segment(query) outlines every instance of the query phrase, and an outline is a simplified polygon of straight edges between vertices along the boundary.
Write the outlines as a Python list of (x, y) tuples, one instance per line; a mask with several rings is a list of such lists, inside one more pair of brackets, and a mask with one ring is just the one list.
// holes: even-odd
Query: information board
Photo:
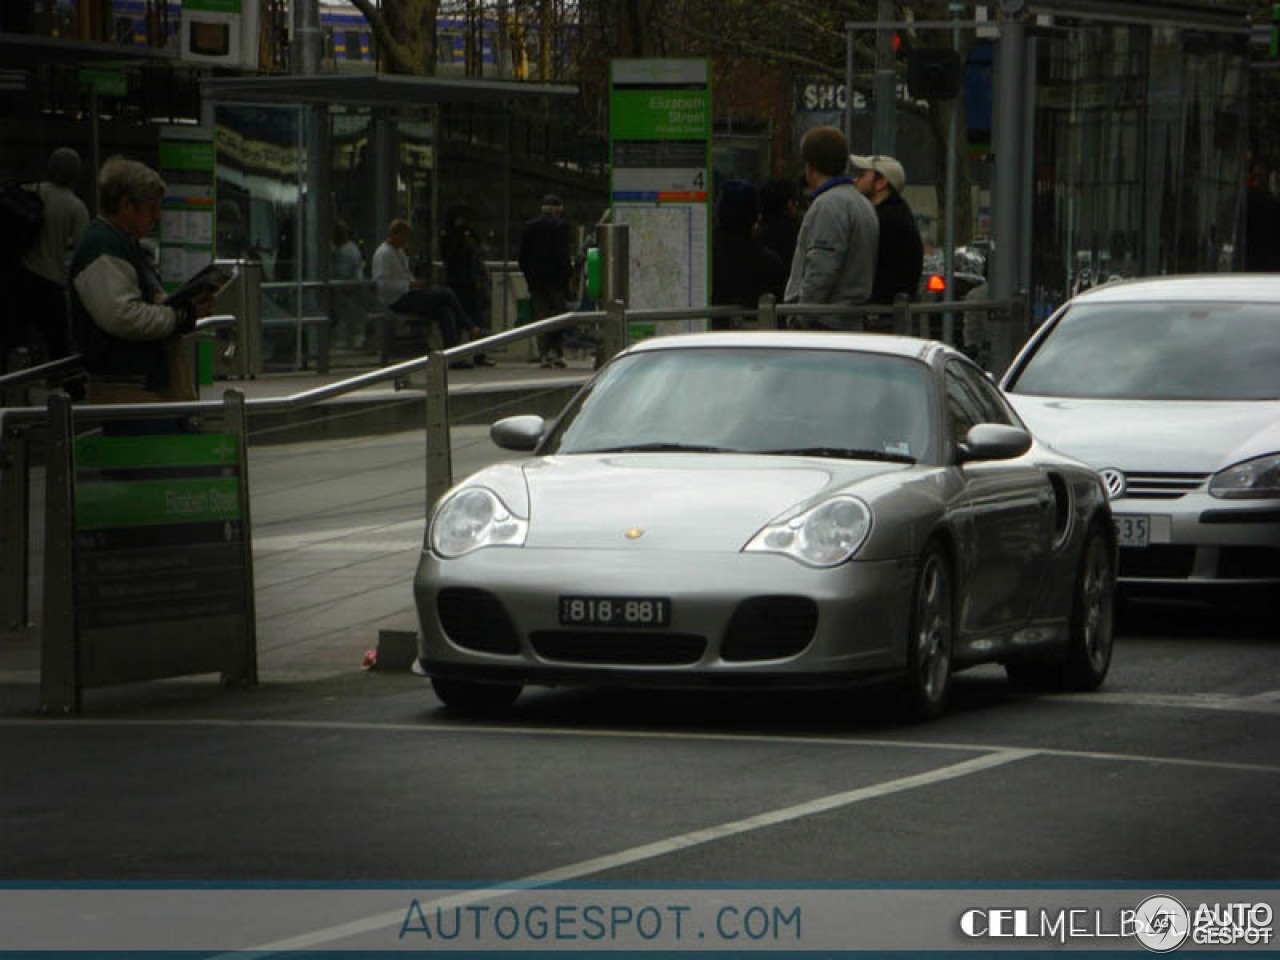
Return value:
[(160, 244), (159, 268), (166, 290), (171, 291), (213, 260), (215, 231), (215, 148), (211, 132), (202, 128), (184, 127), (165, 127), (159, 145), (159, 172), (166, 182), (167, 190), (162, 202), (159, 230)]
[[(709, 239), (712, 109), (707, 60), (696, 59), (614, 60), (611, 65), (610, 124), (611, 204), (613, 222), (629, 225), (629, 308), (704, 308), (709, 302)], [(663, 324), (664, 332), (705, 328), (705, 321)], [(650, 331), (632, 329), (633, 337)]]

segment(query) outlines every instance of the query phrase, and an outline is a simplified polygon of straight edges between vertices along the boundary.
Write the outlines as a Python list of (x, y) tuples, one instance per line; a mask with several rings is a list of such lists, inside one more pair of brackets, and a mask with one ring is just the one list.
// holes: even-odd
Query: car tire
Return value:
[(1085, 692), (1097, 689), (1105, 679), (1111, 662), (1117, 604), (1115, 552), (1110, 539), (1101, 523), (1094, 523), (1087, 530), (1073, 592), (1066, 646), (1050, 660), (1016, 661), (1006, 664), (1006, 670), (1011, 680), (1022, 685), (1041, 690), (1067, 690)]
[(903, 718), (914, 723), (936, 719), (944, 712), (950, 684), (955, 622), (953, 580), (949, 562), (943, 549), (935, 543), (929, 546), (922, 557), (913, 591), (910, 624), (907, 640), (907, 665), (902, 691)]
[(449, 709), (465, 715), (478, 716), (491, 715), (503, 712), (511, 706), (522, 691), (522, 686), (518, 684), (488, 684), (434, 677), (431, 682), (436, 695)]
[(1112, 659), (1116, 600), (1116, 561), (1114, 547), (1102, 524), (1094, 522), (1087, 532), (1075, 588), (1063, 673), (1063, 684), (1066, 689), (1077, 691), (1089, 691), (1097, 689), (1105, 679)]

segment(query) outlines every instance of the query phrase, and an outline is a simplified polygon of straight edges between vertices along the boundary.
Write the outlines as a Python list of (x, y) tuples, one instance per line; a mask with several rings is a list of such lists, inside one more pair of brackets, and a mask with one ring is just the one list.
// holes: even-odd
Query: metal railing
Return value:
[[(617, 300), (605, 310), (562, 314), (284, 397), (248, 400), (243, 404), (248, 414), (294, 411), (380, 383), (401, 382), (418, 371), (425, 371), (425, 510), (429, 509), (453, 482), (448, 411), (448, 371), (450, 363), (557, 330), (584, 325), (598, 326), (597, 367), (626, 347), (630, 324), (725, 319), (753, 322), (760, 329), (778, 329), (780, 318), (847, 316), (850, 329), (867, 329), (896, 334), (932, 334), (936, 323), (944, 335), (954, 336), (954, 325), (947, 316), (977, 312), (995, 317), (996, 335), (1010, 358), (1015, 339), (1026, 335), (1026, 298), (958, 303), (912, 304), (903, 299), (891, 306), (834, 307), (827, 305), (778, 304), (767, 295), (756, 309), (734, 306), (630, 310)], [(43, 407), (0, 408), (0, 523), (5, 533), (0, 551), (0, 631), (22, 629), (27, 625), (29, 473), (31, 432), (47, 422), (49, 412)], [(221, 400), (114, 405), (77, 404), (72, 410), (77, 427), (106, 419), (213, 416), (224, 407)], [(36, 377), (44, 368), (34, 368), (0, 379), (0, 389), (25, 377)], [(207, 326), (225, 326), (236, 319), (223, 317), (206, 320)], [(75, 358), (43, 366), (65, 371)]]

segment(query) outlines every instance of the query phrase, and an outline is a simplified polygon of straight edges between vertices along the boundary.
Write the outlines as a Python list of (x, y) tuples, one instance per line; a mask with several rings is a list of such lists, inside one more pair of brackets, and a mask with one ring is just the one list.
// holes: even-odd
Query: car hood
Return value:
[(904, 468), (895, 464), (751, 456), (681, 454), (608, 454), (541, 457), (525, 462), (523, 469), (529, 494), (530, 526), (526, 546), (537, 548), (615, 548), (625, 545), (638, 550), (737, 551), (761, 528), (791, 506), (867, 478)]
[(1008, 398), (1039, 440), (1096, 468), (1112, 467), (1132, 471), (1211, 473), (1245, 459), (1280, 450), (1280, 402), (1169, 402), (1051, 398), (1009, 394)]

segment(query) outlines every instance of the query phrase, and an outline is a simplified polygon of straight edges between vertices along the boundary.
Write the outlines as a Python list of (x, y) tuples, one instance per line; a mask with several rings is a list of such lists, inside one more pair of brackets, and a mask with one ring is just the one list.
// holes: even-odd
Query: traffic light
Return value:
[(937, 47), (928, 47), (913, 49), (908, 56), (908, 88), (911, 96), (918, 100), (942, 101), (954, 99), (959, 93), (961, 85), (962, 64), (960, 56), (955, 50)]

